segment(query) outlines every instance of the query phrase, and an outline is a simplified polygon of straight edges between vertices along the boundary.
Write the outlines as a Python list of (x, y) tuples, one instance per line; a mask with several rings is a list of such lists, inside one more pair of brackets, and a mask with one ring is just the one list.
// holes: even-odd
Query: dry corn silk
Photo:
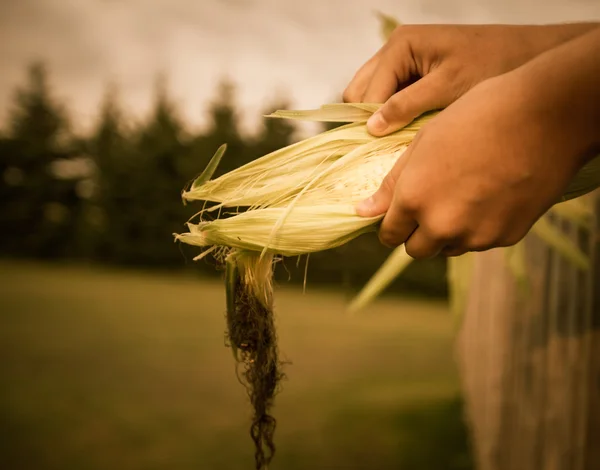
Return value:
[[(278, 352), (273, 307), (273, 265), (282, 258), (303, 255), (338, 247), (365, 233), (375, 231), (383, 216), (369, 218), (356, 215), (355, 205), (375, 192), (388, 172), (409, 146), (421, 127), (438, 113), (426, 113), (404, 128), (384, 137), (374, 137), (367, 132), (366, 121), (381, 106), (377, 104), (328, 104), (314, 111), (276, 111), (269, 117), (347, 123), (340, 127), (314, 136), (268, 154), (215, 179), (210, 179), (226, 151), (225, 145), (218, 149), (205, 170), (182, 194), (184, 202), (203, 201), (205, 206), (187, 223), (188, 232), (175, 235), (176, 240), (202, 248), (196, 260), (212, 254), (217, 261), (225, 266), (227, 337), (235, 358), (239, 378), (246, 388), (253, 410), (250, 434), (255, 446), (255, 465), (257, 470), (266, 469), (275, 454), (274, 436), (276, 421), (270, 413), (284, 373)], [(380, 270), (358, 295), (351, 307), (357, 310), (375, 297), (412, 261), (401, 246), (396, 249)], [(589, 191), (599, 183), (599, 160), (595, 159), (576, 179), (563, 198), (570, 199)], [(579, 256), (547, 227), (540, 224), (533, 227), (567, 255)]]

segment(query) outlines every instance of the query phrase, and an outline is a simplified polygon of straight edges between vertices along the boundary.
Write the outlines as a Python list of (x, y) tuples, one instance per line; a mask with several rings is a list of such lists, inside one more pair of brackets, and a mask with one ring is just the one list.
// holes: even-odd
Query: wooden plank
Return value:
[(590, 243), (594, 248), (594, 268), (596, 277), (590, 293), (591, 314), (585, 327), (589, 328), (590, 333), (588, 337), (587, 351), (589, 360), (589, 366), (585, 372), (587, 380), (586, 385), (586, 395), (582, 399), (586, 409), (587, 422), (585, 440), (582, 444), (585, 448), (586, 459), (584, 465), (585, 470), (597, 470), (600, 466), (600, 196), (596, 201), (596, 223), (594, 234), (591, 238)]
[[(600, 234), (596, 227), (593, 232), (583, 230), (566, 220), (555, 218), (552, 223), (595, 260), (595, 269), (587, 272), (578, 269), (547, 247), (534, 234), (525, 238), (527, 272), (530, 279), (529, 296), (523, 297), (506, 265), (503, 250), (494, 250), (474, 256), (473, 278), (457, 343), (457, 350), (466, 402), (466, 414), (471, 426), (477, 466), (481, 470), (596, 470), (600, 467), (600, 327)], [(597, 207), (597, 220), (600, 220), (600, 197), (596, 197)]]

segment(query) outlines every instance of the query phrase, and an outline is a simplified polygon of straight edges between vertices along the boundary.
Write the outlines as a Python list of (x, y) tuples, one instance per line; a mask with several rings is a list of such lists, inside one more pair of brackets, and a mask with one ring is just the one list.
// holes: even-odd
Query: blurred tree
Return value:
[(95, 173), (93, 183), (93, 192), (85, 211), (85, 221), (88, 252), (91, 257), (107, 262), (125, 262), (129, 260), (130, 245), (134, 242), (131, 235), (135, 230), (136, 221), (134, 217), (137, 201), (135, 178), (141, 178), (139, 164), (132, 147), (132, 129), (127, 127), (119, 105), (116, 89), (110, 86), (106, 91), (102, 104), (98, 122), (88, 142), (88, 151), (95, 165)]
[(73, 240), (81, 203), (78, 187), (82, 177), (88, 170), (82, 161), (74, 161), (79, 156), (74, 146), (65, 110), (51, 95), (45, 67), (37, 62), (29, 68), (27, 85), (16, 93), (14, 105), (9, 117), (9, 130), (0, 145), (0, 194), (2, 201), (0, 212), (0, 225), (4, 228), (0, 235), (0, 247), (5, 254), (47, 257), (56, 257), (70, 255), (74, 248)]
[(121, 218), (126, 217), (129, 221), (127, 228), (128, 253), (125, 260), (129, 263), (157, 265), (180, 265), (182, 260), (181, 254), (173, 242), (172, 233), (182, 231), (182, 225), (190, 215), (183, 205), (180, 196), (185, 182), (190, 176), (181, 174), (181, 168), (185, 166), (183, 162), (190, 156), (190, 137), (187, 133), (175, 107), (167, 93), (164, 79), (159, 79), (157, 83), (155, 104), (149, 121), (141, 127), (135, 140), (135, 154), (132, 158), (135, 165), (129, 175), (130, 191), (134, 201), (126, 214), (120, 214)]
[(208, 112), (210, 125), (207, 131), (196, 144), (209, 152), (205, 152), (205, 165), (220, 145), (227, 143), (227, 152), (215, 174), (215, 177), (232, 170), (252, 160), (253, 156), (240, 131), (239, 124), (239, 116), (236, 106), (235, 86), (229, 80), (223, 80), (218, 86), (216, 98), (210, 103)]

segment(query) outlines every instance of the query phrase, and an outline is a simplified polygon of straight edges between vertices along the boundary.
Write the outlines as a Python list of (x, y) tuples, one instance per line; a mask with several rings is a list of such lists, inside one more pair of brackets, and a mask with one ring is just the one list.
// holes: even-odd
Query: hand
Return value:
[(365, 217), (386, 213), (380, 229), (380, 240), (388, 246), (396, 246), (406, 242), (407, 253), (415, 258), (427, 258), (441, 253), (450, 256), (514, 244), (524, 237), (536, 220), (552, 205), (557, 202), (571, 179), (584, 162), (579, 157), (580, 149), (576, 144), (578, 137), (564, 126), (562, 117), (547, 120), (546, 99), (531, 99), (535, 83), (524, 82), (521, 74), (513, 72), (484, 81), (448, 107), (425, 126), (385, 179), (377, 193), (358, 207), (357, 212)]
[(390, 39), (357, 73), (344, 92), (344, 102), (386, 103), (381, 110), (372, 117), (368, 124), (369, 131), (376, 136), (386, 135), (404, 126), (426, 111), (445, 108), (483, 80), (508, 72), (527, 62), (541, 53), (597, 27), (598, 23), (536, 26), (483, 25), (479, 26), (427, 25), (401, 26), (396, 29)]

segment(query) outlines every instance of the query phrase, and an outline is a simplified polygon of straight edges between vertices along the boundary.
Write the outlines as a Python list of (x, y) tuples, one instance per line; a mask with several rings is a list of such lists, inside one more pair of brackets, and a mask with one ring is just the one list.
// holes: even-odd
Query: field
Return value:
[[(248, 435), (249, 409), (244, 390), (235, 377), (232, 352), (224, 346), (224, 292), (220, 283), (177, 274), (152, 274), (83, 267), (0, 262), (0, 428), (1, 436), (0, 468), (33, 470), (252, 469), (252, 446)], [(293, 363), (285, 368), (288, 376), (276, 405), (278, 453), (270, 469), (470, 469), (452, 348), (453, 322), (444, 303), (386, 298), (357, 317), (344, 316), (344, 296), (336, 292), (310, 291), (306, 294), (284, 286), (277, 290), (277, 318), (281, 352)]]

